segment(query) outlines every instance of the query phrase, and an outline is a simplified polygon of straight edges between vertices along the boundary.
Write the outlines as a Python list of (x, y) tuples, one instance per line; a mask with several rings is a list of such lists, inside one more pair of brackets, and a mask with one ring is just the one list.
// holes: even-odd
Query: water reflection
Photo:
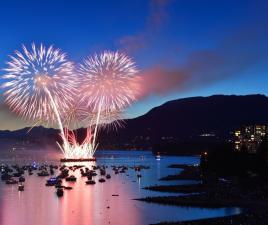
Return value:
[[(25, 190), (22, 194), (16, 190), (16, 186), (1, 186), (1, 224), (11, 225), (45, 224), (79, 225), (102, 224), (126, 224), (135, 225), (142, 224), (138, 211), (134, 204), (129, 204), (132, 194), (131, 189), (123, 179), (123, 176), (112, 177), (111, 182), (97, 183), (93, 186), (85, 185), (86, 178), (80, 178), (74, 183), (65, 183), (66, 185), (73, 186), (73, 190), (65, 191), (63, 198), (57, 198), (54, 187), (48, 187), (44, 186), (46, 178), (34, 177), (26, 177)], [(75, 171), (75, 176), (80, 177), (79, 171)], [(119, 197), (113, 197), (112, 194), (119, 194)]]
[[(80, 171), (76, 170), (74, 173), (77, 178), (77, 182), (73, 183), (70, 182), (66, 185), (75, 187), (72, 190), (64, 191), (64, 195), (61, 199), (56, 196), (54, 187), (45, 187), (46, 178), (26, 175), (25, 191), (21, 193), (17, 191), (17, 186), (10, 186), (0, 183), (0, 224), (3, 225), (44, 225), (100, 225), (104, 224), (127, 225), (143, 225), (151, 223), (155, 223), (166, 220), (184, 220), (228, 215), (239, 213), (240, 209), (234, 208), (208, 209), (166, 206), (139, 202), (131, 199), (149, 196), (167, 195), (164, 193), (152, 192), (147, 190), (143, 190), (142, 187), (150, 185), (164, 183), (157, 180), (161, 177), (179, 171), (167, 167), (167, 165), (174, 163), (197, 163), (199, 159), (196, 157), (165, 157), (159, 161), (156, 161), (150, 152), (133, 152), (109, 151), (105, 152), (99, 152), (97, 165), (123, 165), (132, 166), (141, 164), (150, 166), (152, 168), (141, 172), (142, 176), (139, 180), (135, 171), (130, 169), (124, 174), (114, 175), (110, 166), (107, 172), (111, 174), (112, 178), (104, 183), (99, 183), (96, 177), (96, 184), (92, 186), (85, 184), (86, 178), (80, 176)], [(190, 181), (163, 182), (167, 184), (184, 183), (189, 183)], [(53, 156), (52, 158), (47, 160), (54, 160)], [(117, 194), (120, 196), (111, 196)]]

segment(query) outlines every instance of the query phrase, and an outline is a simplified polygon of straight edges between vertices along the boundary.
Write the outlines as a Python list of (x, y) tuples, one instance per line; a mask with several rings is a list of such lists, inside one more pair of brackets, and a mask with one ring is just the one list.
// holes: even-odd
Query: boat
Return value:
[(60, 162), (85, 162), (92, 161), (96, 161), (96, 158), (92, 157), (94, 158), (81, 158), (77, 159), (73, 158), (75, 159), (69, 158), (64, 158), (60, 159)]
[(20, 184), (19, 186), (18, 184), (18, 191), (24, 191), (24, 185)]
[(105, 169), (101, 169), (100, 171), (100, 175), (103, 176), (107, 175), (106, 174), (106, 173)]
[(19, 172), (16, 172), (15, 174), (14, 172), (12, 176), (15, 177), (19, 177), (23, 174)]
[(6, 184), (17, 184), (19, 182), (17, 180), (13, 179), (8, 179), (10, 180), (6, 180)]
[(89, 180), (85, 182), (87, 185), (94, 185), (96, 182), (92, 180)]
[(19, 182), (25, 182), (25, 178), (22, 176), (19, 177)]
[(73, 189), (73, 187), (67, 186), (64, 187), (65, 190), (69, 190)]
[(58, 197), (62, 197), (64, 193), (63, 189), (61, 188), (57, 188), (57, 189), (56, 193)]
[(93, 170), (90, 174), (93, 176), (97, 176), (97, 173), (94, 171)]
[(54, 175), (54, 170), (52, 169), (50, 169), (50, 175)]
[(2, 181), (6, 181), (12, 178), (12, 176), (10, 174), (6, 173), (5, 173), (1, 175), (1, 179)]
[(49, 173), (48, 172), (43, 170), (44, 171), (42, 171), (36, 174), (39, 176), (49, 176)]
[(73, 175), (70, 176), (65, 178), (65, 180), (70, 182), (74, 182), (78, 179)]
[(59, 178), (63, 179), (68, 177), (69, 175), (69, 170), (67, 169), (63, 169), (59, 175), (58, 174), (58, 178)]
[(54, 186), (58, 184), (61, 184), (62, 181), (56, 177), (52, 177), (48, 180), (47, 181), (46, 186)]
[(158, 152), (156, 156), (155, 155), (156, 160), (160, 160), (161, 158), (161, 156), (159, 152)]
[(101, 183), (102, 183), (106, 181), (104, 178), (100, 178), (99, 181)]
[(111, 177), (110, 173), (109, 175), (108, 173), (106, 176), (106, 179), (110, 179)]

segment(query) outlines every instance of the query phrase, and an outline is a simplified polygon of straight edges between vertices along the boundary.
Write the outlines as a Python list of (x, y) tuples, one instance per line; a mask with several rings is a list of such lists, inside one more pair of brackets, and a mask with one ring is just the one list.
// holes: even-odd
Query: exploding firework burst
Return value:
[(121, 111), (135, 101), (137, 94), (136, 76), (138, 71), (134, 62), (128, 57), (122, 53), (106, 51), (104, 53), (87, 58), (84, 63), (79, 65), (78, 72), (81, 76), (82, 82), (81, 91), (81, 101), (85, 103), (92, 111), (97, 113), (99, 111), (107, 113)]
[(129, 106), (132, 102), (136, 100), (138, 89), (137, 79), (136, 79), (138, 71), (134, 62), (127, 56), (118, 52), (105, 51), (104, 53), (87, 58), (84, 63), (79, 65), (78, 72), (81, 77), (82, 82), (81, 85), (81, 101), (91, 113), (93, 119), (91, 123), (95, 125), (92, 145), (95, 149), (96, 138), (99, 126), (107, 124), (110, 124), (112, 115), (120, 115), (125, 108)]
[(66, 59), (66, 54), (61, 52), (59, 49), (54, 49), (51, 45), (48, 49), (41, 44), (38, 49), (34, 43), (29, 51), (24, 45), (22, 52), (16, 51), (14, 56), (10, 56), (11, 60), (7, 63), (9, 67), (5, 69), (6, 73), (2, 76), (6, 81), (2, 86), (5, 90), (4, 94), (6, 102), (12, 110), (24, 118), (29, 119), (41, 124), (44, 123), (51, 125), (56, 122), (60, 129), (63, 142), (61, 149), (65, 155), (67, 154), (77, 146), (72, 144), (74, 142), (68, 143), (69, 136), (65, 136), (61, 115), (65, 115), (65, 113), (73, 104), (76, 91), (76, 86), (78, 82), (77, 77), (73, 72), (74, 70), (74, 65)]
[[(11, 61), (7, 62), (8, 67), (5, 69), (6, 73), (2, 77), (7, 81), (2, 85), (6, 89), (4, 93), (5, 100), (12, 110), (24, 118), (33, 120), (34, 121), (53, 123), (57, 120), (54, 107), (56, 107), (61, 115), (63, 111), (68, 109), (73, 100), (74, 94), (76, 89), (77, 79), (73, 72), (74, 67), (72, 63), (66, 59), (66, 54), (52, 47), (46, 48), (41, 44), (39, 48), (33, 43), (29, 51), (25, 46), (22, 46), (22, 52), (16, 51), (14, 56), (10, 56)], [(54, 106), (51, 102), (51, 98), (53, 98)]]
[[(123, 113), (119, 111), (120, 112), (116, 111), (112, 112), (102, 112), (99, 119), (99, 126), (102, 127), (106, 129), (114, 129), (116, 130), (118, 128), (123, 127), (124, 122), (123, 121)], [(97, 117), (98, 115), (95, 113), (89, 112), (85, 110), (84, 111), (84, 115), (83, 124), (89, 124), (90, 127), (94, 127), (96, 125)]]
[[(96, 137), (99, 127), (103, 127), (110, 124), (121, 125), (122, 113), (125, 108), (135, 101), (138, 93), (137, 70), (134, 62), (125, 55), (118, 52), (106, 52), (87, 59), (78, 68), (78, 77), (74, 71), (74, 65), (66, 59), (66, 54), (52, 47), (46, 48), (41, 44), (38, 49), (33, 43), (29, 51), (24, 45), (22, 52), (16, 51), (14, 56), (10, 56), (11, 60), (7, 64), (6, 73), (1, 77), (6, 81), (2, 86), (5, 90), (4, 94), (6, 102), (12, 110), (21, 116), (39, 123), (46, 122), (51, 126), (55, 121), (59, 126), (63, 142), (63, 146), (59, 145), (66, 158), (92, 158), (97, 148)], [(78, 143), (74, 132), (68, 130), (63, 128), (63, 124), (68, 125), (73, 124), (79, 127), (86, 123), (89, 127), (87, 130), (86, 136), (82, 143)], [(80, 90), (79, 101), (76, 98), (78, 86)], [(90, 132), (93, 126), (94, 133)]]

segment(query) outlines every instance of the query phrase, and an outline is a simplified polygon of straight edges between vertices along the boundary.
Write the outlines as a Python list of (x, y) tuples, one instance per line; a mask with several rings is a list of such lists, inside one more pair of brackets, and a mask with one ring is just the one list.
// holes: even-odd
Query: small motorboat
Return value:
[(19, 177), (19, 182), (25, 182), (25, 178), (22, 176)]
[(101, 183), (102, 183), (106, 181), (104, 178), (100, 178), (99, 181)]
[(57, 189), (56, 193), (58, 197), (62, 197), (64, 193), (63, 189), (61, 188), (57, 188)]
[(62, 181), (56, 177), (51, 177), (48, 181), (47, 179), (46, 186), (54, 186), (58, 184), (61, 184)]
[(101, 169), (100, 171), (100, 175), (103, 176), (107, 175), (106, 174), (106, 173), (105, 169)]
[(73, 175), (70, 176), (65, 178), (66, 181), (70, 182), (74, 182), (78, 179)]
[(161, 158), (160, 152), (158, 152), (156, 156), (155, 155), (156, 160), (160, 160)]
[(50, 174), (53, 175), (55, 174), (53, 173), (55, 173), (53, 169), (50, 169)]
[(7, 173), (3, 173), (1, 176), (1, 180), (4, 181), (6, 181), (12, 178), (12, 176), (11, 175)]
[(93, 176), (97, 176), (97, 173), (94, 171), (93, 170), (90, 174)]
[(49, 173), (46, 171), (42, 170), (42, 171), (36, 174), (39, 176), (49, 176)]
[(96, 182), (92, 180), (89, 180), (85, 182), (87, 183), (85, 184), (90, 185), (94, 185)]
[(19, 182), (17, 180), (13, 179), (8, 179), (10, 180), (6, 180), (6, 184), (17, 184)]
[(68, 177), (69, 175), (69, 170), (67, 169), (62, 169), (60, 175), (59, 173), (58, 177), (63, 179)]
[(140, 178), (143, 176), (141, 174), (137, 174), (137, 177)]
[(54, 187), (57, 189), (58, 188), (64, 188), (66, 186), (62, 185), (61, 184), (60, 182), (58, 185), (57, 183)]
[(64, 187), (65, 190), (69, 190), (73, 189), (73, 187), (67, 186)]
[(23, 174), (22, 173), (16, 172), (17, 173), (13, 173), (13, 177), (19, 177)]
[(20, 184), (18, 186), (18, 191), (24, 191), (24, 185)]

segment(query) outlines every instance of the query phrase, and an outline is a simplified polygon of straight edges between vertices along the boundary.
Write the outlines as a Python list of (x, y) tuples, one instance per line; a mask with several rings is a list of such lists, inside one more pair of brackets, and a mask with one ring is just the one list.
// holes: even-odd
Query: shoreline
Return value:
[(268, 223), (268, 219), (267, 212), (261, 213), (250, 213), (247, 212), (236, 215), (221, 217), (212, 218), (195, 220), (188, 221), (174, 222), (162, 222), (155, 224), (149, 224), (152, 225), (267, 225)]
[(230, 207), (237, 207), (252, 211), (252, 212), (261, 211), (264, 209), (262, 208), (267, 208), (268, 204), (265, 200), (261, 201), (248, 200), (242, 199), (236, 199), (232, 198), (228, 199), (221, 198), (223, 199), (216, 199), (212, 198), (210, 199), (208, 194), (190, 194), (192, 195), (180, 196), (166, 196), (148, 197), (136, 199), (134, 200), (141, 201), (142, 201), (150, 203), (156, 203), (166, 205), (184, 206), (189, 207), (213, 208)]
[[(222, 217), (199, 219), (191, 221), (165, 222), (165, 221), (153, 225), (268, 225), (268, 214), (267, 210), (268, 204), (268, 193), (266, 193), (268, 186), (267, 182), (248, 180), (254, 183), (254, 188), (246, 183), (243, 182), (243, 179), (238, 182), (238, 178), (233, 178), (229, 177), (227, 180), (220, 177), (208, 176), (204, 177), (200, 172), (200, 167), (182, 164), (173, 164), (168, 166), (168, 168), (173, 168), (182, 169), (181, 173), (164, 177), (165, 179), (161, 178), (160, 180), (191, 180), (195, 181), (198, 180), (202, 183), (181, 185), (159, 185), (144, 187), (144, 189), (154, 191), (172, 193), (181, 193), (187, 195), (179, 196), (160, 196), (140, 198), (134, 200), (151, 203), (187, 207), (213, 208), (232, 207), (239, 207), (244, 211), (237, 215)], [(194, 180), (193, 177), (197, 178), (198, 176), (199, 179)]]

